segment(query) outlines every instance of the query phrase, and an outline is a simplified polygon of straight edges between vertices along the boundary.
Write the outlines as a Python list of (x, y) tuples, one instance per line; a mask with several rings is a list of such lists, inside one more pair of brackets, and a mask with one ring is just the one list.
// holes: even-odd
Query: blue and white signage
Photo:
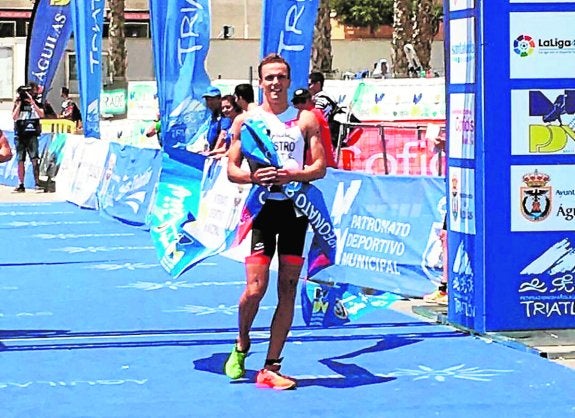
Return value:
[(475, 83), (475, 50), (476, 46), (475, 39), (474, 26), (475, 18), (466, 18), (464, 19), (456, 19), (449, 22), (450, 37), (449, 54), (450, 77), (449, 82), (453, 84)]
[(519, 12), (510, 14), (510, 42), (509, 46), (510, 68), (510, 75), (512, 79), (550, 79), (573, 78), (573, 73), (575, 69), (575, 30), (572, 24), (575, 18), (575, 12), (561, 12)]

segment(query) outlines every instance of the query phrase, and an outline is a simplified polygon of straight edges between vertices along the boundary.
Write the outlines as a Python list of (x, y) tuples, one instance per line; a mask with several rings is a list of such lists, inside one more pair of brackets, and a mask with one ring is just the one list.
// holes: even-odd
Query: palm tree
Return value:
[(314, 35), (312, 49), (312, 67), (313, 71), (320, 71), (324, 73), (332, 73), (332, 52), (331, 39), (330, 0), (320, 0), (318, 13), (315, 25)]
[(409, 43), (412, 38), (413, 31), (411, 17), (411, 4), (412, 0), (394, 0), (393, 9), (393, 25), (392, 48), (392, 56), (393, 72), (395, 77), (407, 77), (408, 61), (404, 51), (404, 46)]
[(423, 70), (428, 70), (430, 67), (432, 41), (437, 31), (434, 28), (434, 17), (433, 10), (434, 0), (415, 0), (413, 9), (419, 11), (413, 14), (412, 22), (413, 24), (413, 34), (412, 36), (414, 49), (417, 53), (419, 59)]
[(109, 21), (109, 69), (115, 83), (126, 84), (127, 53), (125, 35), (125, 17), (124, 13), (125, 9), (125, 0), (108, 0), (109, 10), (110, 8)]

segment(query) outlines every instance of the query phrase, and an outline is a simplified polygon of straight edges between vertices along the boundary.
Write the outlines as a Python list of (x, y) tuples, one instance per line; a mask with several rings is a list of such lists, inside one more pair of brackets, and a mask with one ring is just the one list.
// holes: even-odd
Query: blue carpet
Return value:
[(36, 205), (0, 204), (0, 234), (6, 247), (0, 259), (0, 418), (156, 417), (394, 417), (520, 417), (575, 416), (575, 396), (570, 389), (575, 383), (575, 372), (529, 353), (486, 342), (445, 326), (433, 325), (391, 310), (378, 310), (347, 326), (327, 329), (310, 329), (303, 324), (299, 307), (285, 352), (284, 371), (298, 379), (298, 390), (282, 393), (258, 389), (250, 382), (265, 358), (267, 331), (275, 303), (273, 285), (263, 302), (254, 326), (252, 350), (247, 360), (248, 377), (231, 383), (221, 371), (236, 334), (237, 302), (244, 278), (242, 264), (220, 256), (211, 258), (174, 281), (159, 267), (147, 233), (65, 203)]

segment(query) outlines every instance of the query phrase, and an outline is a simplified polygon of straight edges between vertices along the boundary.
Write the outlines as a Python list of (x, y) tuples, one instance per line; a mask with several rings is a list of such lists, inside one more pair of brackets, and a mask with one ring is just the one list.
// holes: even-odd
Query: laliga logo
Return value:
[(69, 5), (70, 1), (71, 0), (50, 0), (50, 5), (53, 6), (65, 6)]
[(527, 187), (520, 187), (520, 206), (522, 214), (525, 218), (532, 222), (536, 222), (544, 220), (549, 216), (551, 209), (551, 204), (552, 188), (546, 185), (550, 180), (550, 176), (544, 173), (539, 173), (537, 169), (534, 172), (523, 175), (523, 181)]
[(528, 35), (520, 35), (514, 40), (513, 45), (513, 49), (515, 53), (521, 57), (526, 57), (532, 54), (535, 48), (535, 43), (532, 37)]

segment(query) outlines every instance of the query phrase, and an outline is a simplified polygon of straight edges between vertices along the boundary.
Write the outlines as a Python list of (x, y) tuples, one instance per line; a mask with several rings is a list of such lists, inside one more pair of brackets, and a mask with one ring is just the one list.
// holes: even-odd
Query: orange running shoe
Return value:
[(262, 388), (269, 388), (277, 390), (286, 390), (295, 389), (296, 385), (296, 381), (293, 379), (283, 375), (278, 372), (275, 372), (264, 368), (259, 371), (256, 377), (256, 386)]

